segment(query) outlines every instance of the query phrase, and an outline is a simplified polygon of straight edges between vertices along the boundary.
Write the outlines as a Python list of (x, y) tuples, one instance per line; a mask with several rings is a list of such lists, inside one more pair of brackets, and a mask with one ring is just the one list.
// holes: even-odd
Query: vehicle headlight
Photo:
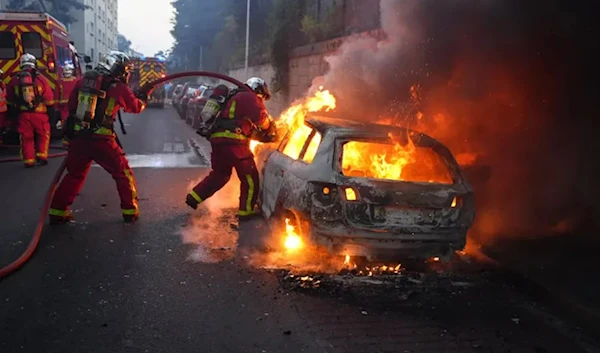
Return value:
[(343, 190), (345, 192), (343, 192), (346, 201), (355, 201), (359, 200), (359, 195), (358, 191), (351, 187), (344, 187)]

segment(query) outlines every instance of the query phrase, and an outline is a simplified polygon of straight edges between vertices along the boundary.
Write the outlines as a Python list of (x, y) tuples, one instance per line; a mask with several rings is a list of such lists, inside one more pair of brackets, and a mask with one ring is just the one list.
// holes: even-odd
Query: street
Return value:
[[(127, 225), (122, 222), (116, 188), (110, 176), (97, 166), (93, 166), (84, 188), (73, 206), (77, 222), (63, 226), (45, 229), (40, 246), (31, 261), (15, 274), (0, 281), (0, 352), (212, 352), (216, 353), (261, 352), (532, 352), (594, 352), (593, 344), (570, 325), (557, 318), (549, 308), (535, 296), (520, 290), (497, 271), (473, 260), (459, 264), (450, 271), (430, 267), (423, 272), (409, 271), (382, 276), (297, 274), (292, 276), (287, 270), (250, 266), (242, 259), (227, 255), (232, 251), (232, 213), (226, 207), (217, 218), (208, 218), (206, 209), (193, 212), (183, 203), (190, 184), (207, 174), (208, 144), (178, 117), (170, 105), (162, 109), (149, 109), (140, 115), (124, 115), (128, 135), (119, 135), (137, 179), (141, 217), (137, 224)], [(21, 163), (0, 164), (1, 181), (0, 266), (7, 264), (21, 253), (29, 241), (48, 185), (60, 162), (55, 159), (45, 168), (25, 169)], [(212, 232), (222, 256), (206, 256), (211, 250), (194, 243), (194, 232)], [(257, 224), (257, 229), (240, 229), (240, 236), (251, 236), (265, 227)], [(229, 187), (225, 192), (238, 193)], [(2, 157), (11, 155), (3, 150)]]

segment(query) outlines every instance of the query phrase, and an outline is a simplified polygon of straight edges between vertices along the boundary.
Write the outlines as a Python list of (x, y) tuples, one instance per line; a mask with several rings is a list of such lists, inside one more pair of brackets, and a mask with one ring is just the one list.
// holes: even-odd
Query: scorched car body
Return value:
[[(271, 221), (292, 218), (304, 237), (336, 254), (367, 257), (371, 259), (443, 257), (465, 247), (467, 231), (473, 223), (475, 214), (472, 188), (466, 180), (458, 164), (448, 148), (427, 135), (402, 128), (317, 116), (308, 116), (305, 121), (306, 138), (300, 151), (291, 153), (285, 149), (294, 131), (288, 132), (277, 149), (266, 156), (262, 170), (261, 210), (266, 218)], [(446, 184), (427, 181), (414, 182), (350, 176), (341, 169), (345, 143), (360, 141), (390, 144), (391, 135), (401, 138), (407, 143), (409, 135), (414, 147), (432, 152), (446, 169), (449, 179)], [(420, 168), (417, 160), (414, 167)]]

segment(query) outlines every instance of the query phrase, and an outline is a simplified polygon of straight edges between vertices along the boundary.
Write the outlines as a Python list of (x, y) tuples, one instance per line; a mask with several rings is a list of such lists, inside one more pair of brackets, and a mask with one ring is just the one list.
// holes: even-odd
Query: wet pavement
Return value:
[[(216, 195), (211, 211), (190, 212), (183, 202), (188, 186), (207, 173), (209, 147), (170, 108), (149, 110), (138, 116), (125, 115), (128, 133), (121, 138), (137, 178), (141, 212), (141, 222), (131, 225), (122, 224), (114, 181), (100, 168), (93, 168), (74, 206), (76, 222), (62, 227), (46, 229), (35, 257), (19, 272), (0, 282), (0, 352), (365, 352), (593, 352), (595, 348), (575, 327), (553, 315), (553, 311), (535, 297), (522, 292), (496, 269), (462, 259), (450, 268), (432, 265), (385, 275), (366, 276), (348, 271), (334, 275), (321, 275), (296, 269), (251, 267), (243, 258), (235, 257), (234, 211), (217, 205), (235, 191), (235, 185)], [(0, 263), (5, 264), (19, 255), (29, 241), (46, 189), (60, 161), (54, 159), (48, 167), (25, 170), (20, 163), (0, 164), (1, 183)], [(254, 237), (267, 230), (266, 226), (257, 221), (239, 230), (241, 237)], [(211, 232), (211, 242), (198, 245), (197, 238), (205, 237)]]

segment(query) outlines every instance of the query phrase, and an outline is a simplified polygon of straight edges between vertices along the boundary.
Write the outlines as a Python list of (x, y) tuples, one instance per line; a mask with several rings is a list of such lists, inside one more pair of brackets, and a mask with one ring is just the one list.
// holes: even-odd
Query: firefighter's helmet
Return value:
[(116, 78), (121, 80), (126, 83), (129, 77), (129, 74), (133, 67), (133, 63), (129, 57), (125, 53), (117, 51), (112, 51), (104, 57), (99, 64), (98, 67), (101, 71), (106, 71), (112, 76)]
[(266, 101), (270, 99), (271, 95), (270, 91), (267, 84), (263, 79), (257, 77), (253, 77), (249, 79), (248, 79), (246, 83), (247, 86), (251, 88), (253, 92), (262, 99)]
[(24, 53), (20, 58), (20, 67), (22, 70), (25, 69), (33, 69), (37, 68), (37, 61), (36, 57), (31, 54), (27, 53)]

